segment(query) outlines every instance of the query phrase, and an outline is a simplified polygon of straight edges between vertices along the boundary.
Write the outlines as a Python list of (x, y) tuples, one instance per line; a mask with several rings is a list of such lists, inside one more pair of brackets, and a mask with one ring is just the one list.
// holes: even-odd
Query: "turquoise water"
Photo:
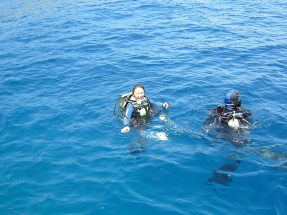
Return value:
[[(0, 112), (1, 151), (0, 156), (0, 213), (4, 215), (28, 214), (227, 214), (287, 214), (287, 200), (286, 103), (287, 35), (287, 3), (281, 0), (263, 1), (221, 1), (178, 1), (174, 0), (142, 1), (101, 0), (97, 1), (79, 0), (52, 1), (46, 0), (37, 1), (1, 0), (0, 5), (0, 71)], [(136, 82), (145, 85), (147, 96), (158, 101), (169, 101), (168, 121), (161, 121), (155, 116), (147, 129), (151, 136), (139, 145), (140, 134), (134, 130), (127, 134), (120, 133), (122, 125), (114, 116), (114, 105), (121, 93), (130, 92)], [(227, 89), (236, 89), (240, 91), (243, 106), (253, 113), (250, 123), (250, 129), (244, 138), (250, 140), (242, 147), (237, 147), (216, 135), (207, 135), (203, 129), (203, 123), (212, 108), (223, 102)], [(241, 164), (228, 174), (232, 181), (225, 185), (219, 183), (226, 173), (213, 182), (213, 171), (227, 164), (233, 165), (239, 159)], [(130, 148), (144, 146), (144, 152), (132, 153)], [(168, 139), (161, 140), (156, 133), (164, 133)]]

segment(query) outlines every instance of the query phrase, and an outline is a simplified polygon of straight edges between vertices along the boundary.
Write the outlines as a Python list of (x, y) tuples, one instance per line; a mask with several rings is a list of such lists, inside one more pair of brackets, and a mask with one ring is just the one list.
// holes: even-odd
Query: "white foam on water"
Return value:
[(168, 140), (168, 137), (166, 133), (162, 132), (150, 132), (147, 136), (147, 138), (159, 140), (165, 141)]

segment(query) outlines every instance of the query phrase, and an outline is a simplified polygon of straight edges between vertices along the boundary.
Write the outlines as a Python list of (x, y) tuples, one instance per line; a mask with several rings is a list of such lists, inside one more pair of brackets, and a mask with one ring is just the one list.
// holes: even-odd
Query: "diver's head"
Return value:
[(235, 110), (236, 108), (241, 106), (241, 101), (239, 99), (239, 91), (235, 90), (230, 90), (226, 93), (225, 98), (225, 108), (229, 110)]
[(133, 88), (132, 94), (135, 98), (136, 100), (140, 100), (144, 98), (145, 94), (145, 90), (143, 86), (139, 84), (136, 84)]

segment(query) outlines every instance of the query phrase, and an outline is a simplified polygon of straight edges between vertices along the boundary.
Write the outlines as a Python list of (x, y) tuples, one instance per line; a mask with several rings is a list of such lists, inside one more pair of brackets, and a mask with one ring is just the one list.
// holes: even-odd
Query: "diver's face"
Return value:
[(134, 96), (136, 100), (142, 100), (144, 96), (144, 90), (141, 88), (139, 87), (135, 89), (134, 92)]

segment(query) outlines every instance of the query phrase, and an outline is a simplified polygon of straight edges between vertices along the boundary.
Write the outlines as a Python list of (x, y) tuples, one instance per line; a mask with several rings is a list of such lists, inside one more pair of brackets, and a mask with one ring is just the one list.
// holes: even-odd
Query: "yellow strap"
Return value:
[(242, 120), (249, 124), (249, 122), (245, 119), (243, 118)]

